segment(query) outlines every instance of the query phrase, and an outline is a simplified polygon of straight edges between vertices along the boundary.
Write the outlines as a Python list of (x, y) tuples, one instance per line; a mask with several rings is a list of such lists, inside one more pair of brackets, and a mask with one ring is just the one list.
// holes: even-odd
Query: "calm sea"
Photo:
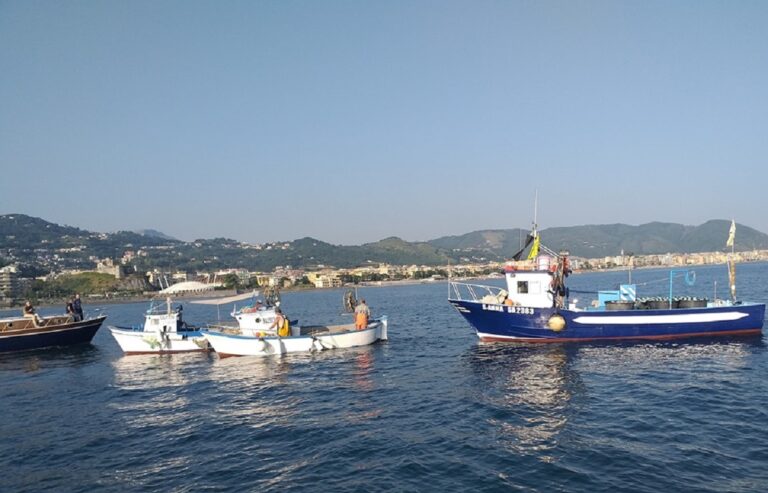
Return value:
[[(479, 345), (472, 330), (447, 302), (446, 283), (359, 289), (375, 313), (390, 316), (390, 341), (365, 348), (269, 358), (219, 358), (213, 355), (123, 356), (105, 326), (87, 346), (0, 355), (0, 492), (93, 491), (377, 491), (768, 492), (768, 350), (765, 337), (650, 343), (534, 345)], [(310, 322), (334, 322), (340, 319), (342, 290), (283, 294), (283, 305), (291, 317)], [(714, 294), (726, 296), (727, 278), (724, 266), (696, 268), (696, 285), (687, 288), (681, 277), (674, 282), (675, 294)], [(741, 264), (737, 273), (740, 298), (768, 302), (768, 264)], [(104, 306), (86, 305), (86, 311), (108, 313), (108, 324), (140, 324), (147, 303)], [(611, 289), (628, 278), (626, 271), (571, 276), (571, 287), (582, 290)], [(668, 293), (668, 271), (644, 270), (631, 273), (641, 296)], [(186, 320), (201, 322), (229, 318), (224, 309), (185, 304)]]

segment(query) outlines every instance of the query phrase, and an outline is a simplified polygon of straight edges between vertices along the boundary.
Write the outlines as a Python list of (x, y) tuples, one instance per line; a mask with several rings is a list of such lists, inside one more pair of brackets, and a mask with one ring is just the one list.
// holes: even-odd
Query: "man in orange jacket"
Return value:
[(362, 330), (366, 328), (368, 324), (368, 320), (370, 316), (370, 309), (366, 304), (365, 299), (361, 299), (360, 302), (355, 309), (355, 326), (357, 330)]

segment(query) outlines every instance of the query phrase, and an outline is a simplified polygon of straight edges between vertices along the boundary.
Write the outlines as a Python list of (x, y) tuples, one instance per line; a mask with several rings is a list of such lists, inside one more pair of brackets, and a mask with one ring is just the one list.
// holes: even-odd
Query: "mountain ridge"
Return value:
[[(12, 261), (39, 264), (42, 271), (93, 266), (93, 257), (118, 259), (128, 250), (147, 250), (148, 254), (131, 260), (137, 269), (161, 268), (166, 269), (207, 270), (230, 267), (254, 270), (271, 270), (278, 266), (309, 267), (325, 266), (352, 267), (382, 263), (401, 265), (443, 265), (450, 263), (502, 261), (511, 258), (529, 232), (519, 228), (479, 230), (461, 235), (444, 236), (429, 241), (411, 242), (395, 236), (360, 245), (336, 245), (311, 237), (255, 245), (224, 238), (200, 239), (189, 242), (180, 241), (162, 234), (142, 234), (135, 232), (96, 233), (70, 226), (63, 226), (23, 214), (0, 215), (0, 254), (6, 264)], [(657, 221), (635, 226), (618, 223), (546, 228), (539, 231), (543, 244), (556, 251), (567, 250), (575, 257), (596, 258), (618, 255), (622, 253), (637, 255), (724, 251), (731, 220), (714, 219), (697, 226), (691, 226)], [(768, 249), (768, 235), (747, 226), (738, 224), (736, 250)]]

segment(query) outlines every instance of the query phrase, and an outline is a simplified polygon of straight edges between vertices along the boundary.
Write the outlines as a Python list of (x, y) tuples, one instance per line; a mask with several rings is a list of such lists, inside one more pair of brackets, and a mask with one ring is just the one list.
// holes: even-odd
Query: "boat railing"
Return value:
[(466, 283), (451, 281), (449, 284), (449, 299), (461, 301), (489, 302), (491, 297), (494, 299), (494, 302), (501, 303), (507, 294), (506, 290), (501, 287)]

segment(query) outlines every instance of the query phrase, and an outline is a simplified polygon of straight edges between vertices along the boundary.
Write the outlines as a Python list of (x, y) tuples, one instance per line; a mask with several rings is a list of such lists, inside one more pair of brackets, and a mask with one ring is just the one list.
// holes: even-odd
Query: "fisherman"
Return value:
[(39, 327), (42, 323), (42, 321), (36, 312), (31, 302), (26, 300), (23, 310), (23, 314), (24, 318), (31, 318), (35, 327)]
[(71, 318), (75, 321), (77, 320), (77, 316), (75, 311), (73, 301), (74, 303), (74, 298), (71, 298), (66, 304), (66, 312), (67, 316)]
[(367, 328), (368, 320), (370, 316), (370, 310), (366, 303), (365, 299), (361, 299), (359, 303), (355, 309), (355, 327), (358, 331)]
[(73, 306), (75, 315), (75, 321), (82, 321), (84, 317), (83, 310), (79, 293), (76, 293), (75, 298), (73, 302)]
[(177, 318), (177, 331), (183, 330), (187, 328), (187, 325), (185, 321), (183, 321), (183, 307), (180, 303), (176, 308)]
[(278, 337), (286, 337), (290, 335), (290, 324), (287, 318), (282, 312), (282, 311), (278, 306), (275, 310), (276, 317), (269, 329), (276, 328)]

